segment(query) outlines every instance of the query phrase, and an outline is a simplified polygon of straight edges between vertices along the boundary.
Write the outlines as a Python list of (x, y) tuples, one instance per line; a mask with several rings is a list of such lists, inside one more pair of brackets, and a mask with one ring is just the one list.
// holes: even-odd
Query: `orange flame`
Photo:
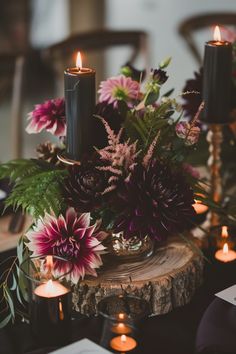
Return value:
[(219, 41), (220, 43), (221, 39), (221, 34), (219, 26), (215, 26), (214, 32), (214, 36), (213, 36), (215, 41)]
[(228, 227), (226, 226), (222, 226), (222, 237), (224, 238), (228, 238)]
[(228, 243), (225, 243), (223, 247), (223, 254), (228, 254), (229, 248), (228, 247)]
[(79, 51), (77, 54), (76, 63), (76, 67), (79, 69), (83, 68), (82, 67), (82, 61), (81, 54)]
[(121, 335), (121, 342), (125, 343), (127, 339), (126, 335), (122, 334), (124, 335)]

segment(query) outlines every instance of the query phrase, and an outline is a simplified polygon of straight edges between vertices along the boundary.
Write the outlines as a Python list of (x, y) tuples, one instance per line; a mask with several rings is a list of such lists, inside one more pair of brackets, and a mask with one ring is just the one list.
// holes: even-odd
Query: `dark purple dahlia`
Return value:
[(106, 188), (106, 177), (104, 172), (99, 170), (95, 167), (94, 163), (88, 162), (89, 163), (84, 163), (80, 166), (74, 166), (69, 168), (69, 174), (68, 178), (64, 182), (63, 187), (64, 193), (64, 197), (67, 204), (75, 209), (80, 212), (87, 212), (91, 211), (95, 209), (100, 205), (102, 198), (102, 193)]
[(168, 77), (166, 73), (167, 72), (161, 69), (155, 69), (153, 70), (152, 71), (152, 76), (153, 80), (157, 81), (160, 85), (164, 84), (167, 81)]
[(123, 231), (126, 238), (136, 235), (142, 238), (148, 235), (152, 238), (161, 241), (171, 234), (181, 232), (188, 227), (189, 222), (195, 214), (192, 204), (194, 203), (193, 192), (181, 173), (172, 171), (169, 167), (157, 161), (154, 161), (146, 168), (140, 165), (136, 167), (129, 179), (119, 191), (116, 203), (118, 214), (114, 227), (114, 232), (119, 232)]

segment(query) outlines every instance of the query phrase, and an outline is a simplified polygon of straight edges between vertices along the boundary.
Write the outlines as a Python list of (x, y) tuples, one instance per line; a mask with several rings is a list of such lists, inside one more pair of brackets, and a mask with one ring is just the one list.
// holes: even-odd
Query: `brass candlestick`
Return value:
[[(209, 144), (209, 158), (207, 163), (210, 169), (211, 178), (212, 192), (212, 197), (214, 202), (219, 203), (222, 199), (222, 188), (221, 167), (222, 163), (221, 158), (221, 145), (223, 141), (223, 137), (222, 126), (221, 124), (211, 124), (207, 136), (207, 140)], [(211, 213), (211, 226), (215, 226), (219, 225), (219, 216), (215, 213)]]

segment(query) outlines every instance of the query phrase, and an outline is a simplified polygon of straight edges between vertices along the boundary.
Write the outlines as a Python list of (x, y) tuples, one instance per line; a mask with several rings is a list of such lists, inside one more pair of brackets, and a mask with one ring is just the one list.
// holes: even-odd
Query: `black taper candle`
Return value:
[(203, 71), (204, 69), (203, 88), (203, 100), (205, 104), (201, 120), (209, 124), (227, 124), (230, 120), (230, 95), (231, 87), (232, 65), (232, 46), (230, 42), (218, 40), (213, 40), (206, 43), (205, 47), (204, 64)]
[(90, 151), (93, 145), (92, 139), (93, 121), (93, 116), (95, 108), (95, 71), (89, 68), (75, 68), (67, 68), (64, 73), (65, 91), (65, 100), (66, 114), (67, 128), (66, 151), (68, 158), (78, 161), (84, 153), (86, 153)]

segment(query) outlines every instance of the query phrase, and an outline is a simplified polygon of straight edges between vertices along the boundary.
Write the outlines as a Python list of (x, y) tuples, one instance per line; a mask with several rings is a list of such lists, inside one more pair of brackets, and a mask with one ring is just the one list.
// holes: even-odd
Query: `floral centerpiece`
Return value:
[(168, 78), (166, 69), (171, 60), (167, 59), (159, 65), (158, 69), (152, 70), (143, 84), (144, 72), (139, 72), (130, 66), (123, 67), (120, 75), (101, 82), (98, 93), (99, 97), (94, 118), (100, 123), (99, 143), (90, 154), (86, 154), (77, 165), (65, 165), (58, 157), (65, 150), (66, 123), (64, 98), (50, 100), (36, 106), (29, 116), (29, 122), (26, 131), (31, 134), (39, 133), (44, 130), (58, 137), (58, 145), (48, 142), (37, 147), (38, 158), (14, 160), (0, 166), (0, 178), (8, 177), (14, 185), (12, 192), (6, 201), (6, 207), (10, 206), (32, 216), (33, 222), (32, 226), (20, 240), (18, 247), (18, 256), (1, 279), (1, 287), (6, 305), (6, 315), (1, 325), (7, 324), (10, 320), (14, 320), (16, 311), (11, 290), (16, 292), (19, 302), (23, 304), (25, 297), (25, 286), (17, 266), (28, 255), (40, 256), (50, 254), (67, 258), (74, 263), (72, 282), (75, 284), (86, 275), (96, 276), (97, 269), (102, 265), (112, 233), (122, 233), (124, 240), (150, 238), (157, 246), (173, 235), (182, 235), (194, 226), (195, 211), (193, 207), (195, 193), (202, 192), (202, 199), (207, 203), (206, 193), (199, 183), (199, 175), (185, 160), (195, 150), (200, 133), (199, 116), (204, 105), (201, 104), (190, 121), (183, 120), (183, 109), (175, 99), (169, 97), (170, 92), (162, 94), (164, 84)]

